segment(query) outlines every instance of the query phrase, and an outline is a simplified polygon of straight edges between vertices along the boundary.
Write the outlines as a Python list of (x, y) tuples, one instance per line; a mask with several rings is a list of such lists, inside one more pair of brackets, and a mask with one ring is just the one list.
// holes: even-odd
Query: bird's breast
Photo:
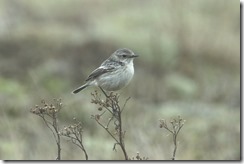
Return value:
[(114, 91), (119, 90), (127, 85), (131, 80), (134, 74), (134, 67), (132, 62), (118, 68), (112, 72), (109, 72), (99, 77), (97, 81), (99, 86), (100, 86), (104, 89), (108, 91)]

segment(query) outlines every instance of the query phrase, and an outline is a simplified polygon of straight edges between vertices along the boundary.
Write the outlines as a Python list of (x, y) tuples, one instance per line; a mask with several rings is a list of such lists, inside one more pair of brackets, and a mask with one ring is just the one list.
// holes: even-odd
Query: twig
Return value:
[[(41, 117), (45, 124), (52, 133), (54, 138), (57, 145), (57, 155), (56, 160), (61, 160), (61, 146), (60, 135), (58, 129), (59, 129), (58, 126), (57, 121), (58, 123), (57, 116), (58, 112), (60, 111), (62, 106), (61, 99), (57, 100), (58, 99), (54, 99), (55, 103), (56, 103), (55, 105), (51, 104), (50, 105), (48, 104), (43, 100), (41, 102), (43, 105), (43, 107), (38, 107), (40, 106), (36, 105), (35, 108), (31, 108), (30, 112), (37, 115), (37, 116)], [(48, 118), (44, 117), (47, 116), (48, 116)]]
[(64, 129), (62, 129), (60, 133), (61, 135), (66, 137), (70, 139), (72, 143), (79, 147), (83, 152), (85, 156), (85, 159), (88, 160), (88, 155), (85, 148), (83, 144), (83, 138), (82, 134), (83, 132), (83, 128), (81, 122), (77, 122), (75, 118), (74, 119), (76, 122), (74, 124), (67, 126), (69, 127), (64, 127)]
[[(125, 146), (124, 140), (125, 132), (123, 132), (122, 125), (122, 118), (121, 114), (124, 109), (126, 104), (130, 98), (131, 97), (127, 98), (122, 108), (119, 106), (119, 96), (118, 94), (114, 94), (111, 92), (108, 96), (106, 93), (102, 88), (100, 88), (105, 96), (106, 97), (106, 101), (101, 100), (100, 95), (99, 96), (97, 92), (90, 94), (94, 97), (93, 98), (91, 102), (99, 105), (100, 107), (98, 108), (100, 112), (101, 111), (103, 107), (107, 110), (108, 110), (111, 115), (112, 115), (106, 124), (101, 123), (100, 118), (102, 115), (100, 114), (92, 115), (92, 118), (95, 119), (98, 124), (116, 141), (114, 145), (113, 150), (116, 150), (116, 145), (119, 145), (120, 146), (126, 160), (128, 160), (128, 156), (126, 151)], [(111, 125), (110, 122), (115, 118), (114, 124), (114, 128), (116, 132), (117, 136), (113, 134), (112, 133), (109, 129), (109, 125)]]
[(167, 122), (163, 119), (159, 120), (160, 122), (160, 128), (163, 128), (170, 132), (172, 135), (173, 142), (174, 146), (174, 151), (173, 149), (172, 158), (170, 159), (175, 160), (175, 158), (178, 146), (177, 143), (177, 137), (180, 131), (184, 125), (185, 121), (186, 120), (183, 120), (179, 115), (177, 119), (174, 119), (170, 121), (171, 125), (171, 128), (168, 127)]

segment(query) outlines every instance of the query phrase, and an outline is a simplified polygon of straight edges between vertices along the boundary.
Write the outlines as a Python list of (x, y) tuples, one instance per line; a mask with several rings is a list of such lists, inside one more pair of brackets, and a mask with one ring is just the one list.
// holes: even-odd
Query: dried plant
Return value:
[(172, 119), (170, 122), (171, 127), (170, 125), (170, 127), (168, 126), (166, 120), (162, 119), (158, 120), (160, 121), (160, 128), (164, 128), (165, 129), (172, 134), (173, 139), (174, 147), (172, 158), (172, 160), (176, 160), (175, 159), (177, 148), (177, 137), (182, 127), (184, 126), (185, 120), (183, 120), (179, 115), (177, 119)]
[[(119, 102), (119, 95), (112, 92), (108, 95), (102, 90), (106, 98), (105, 100), (101, 99), (101, 94), (99, 94), (96, 90), (95, 93), (91, 93), (92, 97), (92, 99), (91, 103), (97, 104), (99, 106), (98, 108), (98, 112), (99, 110), (100, 114), (92, 115), (92, 117), (91, 118), (95, 120), (111, 137), (115, 140), (115, 143), (112, 150), (116, 151), (116, 147), (118, 144), (121, 148), (123, 153), (126, 160), (128, 160), (128, 156), (126, 151), (125, 146), (124, 140), (126, 131), (123, 130), (122, 125), (122, 115), (121, 115), (124, 109), (127, 102), (130, 98), (126, 99), (126, 100), (122, 108), (120, 107)], [(105, 113), (109, 113), (109, 117), (108, 121), (101, 121), (104, 119), (102, 119)]]
[(57, 147), (57, 156), (56, 160), (61, 160), (61, 150), (60, 135), (59, 131), (58, 122), (57, 116), (60, 111), (62, 107), (62, 104), (61, 99), (54, 99), (54, 104), (49, 104), (44, 100), (41, 101), (41, 106), (36, 105), (35, 107), (30, 109), (30, 112), (42, 118), (47, 127), (49, 128), (52, 133), (56, 143)]
[(85, 156), (85, 159), (88, 160), (88, 155), (85, 148), (83, 144), (83, 128), (82, 123), (76, 120), (76, 118), (74, 118), (75, 123), (66, 127), (63, 128), (60, 132), (61, 135), (66, 137), (69, 138), (72, 143), (80, 148), (83, 152)]
[[(116, 147), (119, 146), (123, 153), (125, 160), (148, 160), (148, 157), (141, 156), (139, 152), (137, 152), (136, 156), (129, 158), (126, 151), (125, 146), (125, 135), (126, 131), (122, 128), (122, 113), (127, 103), (130, 98), (126, 99), (122, 107), (120, 106), (119, 101), (119, 94), (111, 92), (108, 96), (103, 90), (105, 97), (105, 101), (102, 97), (96, 90), (95, 92), (90, 94), (92, 95), (91, 103), (98, 105), (98, 114), (92, 115), (91, 118), (95, 120), (98, 124), (101, 127), (113, 138), (115, 142), (113, 148), (114, 151), (116, 151)], [(46, 101), (42, 100), (40, 106), (38, 105), (30, 109), (30, 112), (42, 118), (45, 124), (51, 131), (55, 140), (57, 147), (57, 156), (56, 160), (61, 160), (61, 144), (60, 137), (62, 136), (68, 138), (72, 143), (80, 148), (83, 152), (86, 160), (88, 160), (88, 155), (83, 143), (83, 127), (82, 123), (74, 118), (74, 124), (69, 125), (65, 127), (59, 131), (58, 120), (58, 114), (62, 108), (62, 104), (61, 99), (54, 99), (54, 103), (48, 104)], [(178, 144), (177, 138), (180, 131), (184, 125), (185, 121), (179, 115), (177, 118), (170, 121), (170, 125), (168, 125), (167, 121), (163, 119), (160, 119), (160, 127), (166, 130), (172, 134), (173, 139), (174, 149), (172, 155), (172, 160), (175, 160)]]
[(137, 152), (136, 156), (128, 159), (131, 160), (148, 160), (150, 158), (146, 157), (141, 157), (141, 156), (139, 152)]

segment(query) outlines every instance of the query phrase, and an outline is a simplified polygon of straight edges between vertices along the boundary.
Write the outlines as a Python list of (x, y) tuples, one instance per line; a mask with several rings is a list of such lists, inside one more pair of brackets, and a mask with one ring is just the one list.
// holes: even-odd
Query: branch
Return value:
[(170, 132), (172, 135), (173, 140), (174, 148), (172, 155), (172, 158), (170, 159), (175, 160), (175, 158), (177, 150), (178, 145), (177, 144), (177, 138), (180, 131), (184, 125), (185, 121), (186, 120), (182, 120), (182, 117), (181, 119), (179, 115), (177, 119), (174, 119), (170, 121), (171, 125), (171, 128), (168, 127), (167, 122), (163, 119), (159, 120), (160, 122), (160, 128), (163, 128)]
[[(112, 93), (112, 91), (108, 96), (106, 93), (102, 88), (100, 88), (105, 96), (106, 98), (106, 100), (105, 101), (101, 99), (101, 95), (98, 94), (96, 90), (95, 93), (91, 93), (92, 97), (93, 97), (91, 102), (95, 104), (99, 105), (98, 111), (102, 111), (104, 107), (111, 115), (110, 118), (106, 124), (104, 124), (100, 122), (100, 117), (105, 113), (100, 114), (92, 115), (92, 118), (107, 132), (116, 142), (114, 145), (113, 150), (115, 150), (116, 145), (119, 145), (121, 148), (123, 153), (126, 160), (128, 160), (128, 156), (126, 151), (124, 142), (125, 132), (123, 132), (122, 125), (122, 118), (121, 114), (124, 109), (126, 104), (130, 98), (131, 97), (127, 98), (122, 108), (122, 110), (119, 104), (119, 95), (117, 94)], [(109, 123), (115, 118), (114, 125), (113, 129), (114, 128), (116, 132), (116, 133), (114, 136), (112, 133), (109, 129), (109, 126), (113, 126)]]
[[(58, 131), (57, 116), (58, 112), (61, 110), (62, 106), (61, 99), (57, 100), (58, 99), (54, 99), (55, 105), (51, 104), (50, 105), (48, 104), (43, 100), (41, 102), (43, 106), (39, 107), (37, 104), (34, 108), (31, 108), (30, 112), (37, 115), (37, 116), (41, 117), (45, 124), (52, 133), (54, 138), (57, 145), (58, 152), (57, 153), (57, 160), (61, 160), (61, 148), (60, 139), (60, 135)], [(48, 116), (48, 118), (44, 117), (47, 116)], [(50, 120), (52, 121), (49, 121)]]

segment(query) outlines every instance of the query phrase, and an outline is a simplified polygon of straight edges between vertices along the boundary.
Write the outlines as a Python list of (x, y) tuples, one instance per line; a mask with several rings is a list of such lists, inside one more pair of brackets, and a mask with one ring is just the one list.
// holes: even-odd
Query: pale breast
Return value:
[(127, 85), (131, 80), (134, 74), (134, 69), (133, 62), (130, 62), (130, 63), (112, 72), (109, 72), (101, 76), (96, 80), (98, 85), (99, 86), (108, 91), (114, 91), (119, 90)]

